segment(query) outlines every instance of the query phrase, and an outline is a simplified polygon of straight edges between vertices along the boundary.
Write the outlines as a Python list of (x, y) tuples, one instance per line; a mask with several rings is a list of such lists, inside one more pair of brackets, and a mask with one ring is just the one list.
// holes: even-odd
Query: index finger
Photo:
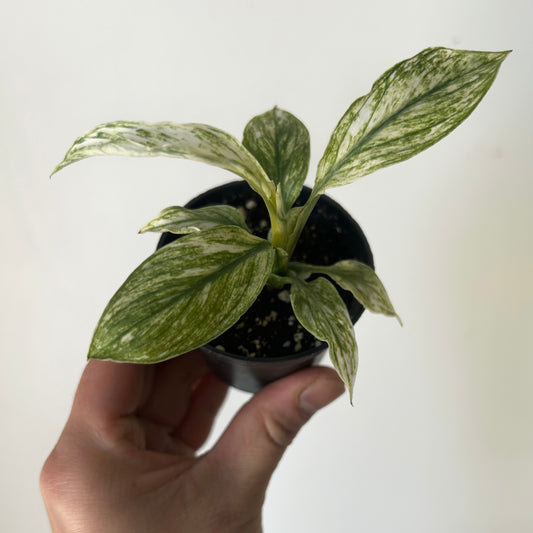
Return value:
[(133, 414), (144, 402), (151, 385), (153, 370), (149, 365), (141, 365), (130, 363), (121, 363), (110, 361), (90, 360), (87, 364), (81, 377), (74, 400), (71, 413), (71, 419), (89, 423), (97, 421), (108, 421)]
[(122, 417), (137, 414), (156, 423), (174, 427), (180, 423), (186, 413), (195, 383), (209, 371), (200, 352), (197, 350), (164, 362), (146, 365), (108, 361), (93, 360), (89, 361), (82, 375), (75, 397), (71, 413), (71, 420), (91, 424), (116, 420)]

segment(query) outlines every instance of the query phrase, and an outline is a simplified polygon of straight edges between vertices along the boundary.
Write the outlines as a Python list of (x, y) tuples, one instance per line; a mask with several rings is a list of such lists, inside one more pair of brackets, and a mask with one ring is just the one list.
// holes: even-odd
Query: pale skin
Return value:
[(318, 367), (309, 368), (270, 384), (252, 397), (235, 416), (212, 449), (201, 455), (196, 454), (208, 437), (215, 417), (226, 395), (227, 387), (210, 373), (197, 351), (156, 365), (140, 365), (90, 360), (81, 378), (69, 418), (57, 444), (46, 461), (41, 474), (41, 489), (53, 533), (138, 533), (257, 533), (262, 531), (261, 514), (266, 489), (272, 474), (287, 447), (300, 429), (314, 413), (342, 394), (344, 386), (333, 369)]

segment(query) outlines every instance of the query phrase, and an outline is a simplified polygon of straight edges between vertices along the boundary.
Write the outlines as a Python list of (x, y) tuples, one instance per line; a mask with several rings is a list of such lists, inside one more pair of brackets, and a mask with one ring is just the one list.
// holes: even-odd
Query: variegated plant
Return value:
[(221, 167), (241, 176), (264, 200), (270, 217), (271, 229), (268, 240), (251, 235), (239, 210), (225, 205), (192, 210), (174, 206), (166, 209), (140, 231), (169, 232), (187, 235), (154, 253), (131, 274), (108, 304), (98, 324), (89, 351), (89, 358), (148, 363), (169, 359), (210, 342), (234, 324), (251, 305), (266, 284), (291, 287), (291, 300), (297, 320), (314, 336), (329, 343), (331, 360), (352, 395), (357, 366), (357, 347), (348, 313), (336, 289), (324, 276), (307, 282), (310, 273), (325, 274), (349, 291), (370, 311), (398, 317), (382, 284), (370, 266), (348, 259), (327, 267), (291, 262), (292, 251), (317, 200), (329, 188), (345, 185), (380, 168), (406, 160), (443, 138), (472, 112), (491, 85), (507, 52), (484, 52), (431, 48), (392, 67), (376, 81), (369, 93), (353, 102), (338, 124), (319, 164), (314, 187), (304, 206), (292, 207), (303, 187), (309, 165), (310, 147), (308, 130), (297, 118), (277, 107), (252, 119), (245, 128), (242, 142), (217, 128), (201, 124), (114, 122), (101, 125), (77, 139), (53, 173), (74, 162), (95, 155), (166, 156), (191, 159)]

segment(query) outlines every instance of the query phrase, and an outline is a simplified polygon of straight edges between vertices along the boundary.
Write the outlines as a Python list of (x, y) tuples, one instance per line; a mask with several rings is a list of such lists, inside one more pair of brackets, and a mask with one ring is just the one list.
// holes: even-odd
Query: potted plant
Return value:
[[(358, 227), (352, 227), (366, 256), (335, 254), (341, 247), (335, 243), (337, 226), (319, 218), (312, 225), (328, 231), (316, 243), (308, 242), (310, 220), (328, 188), (346, 185), (378, 169), (408, 159), (443, 138), (473, 111), (492, 83), (507, 52), (485, 52), (430, 48), (392, 67), (377, 80), (369, 93), (353, 102), (338, 124), (319, 163), (313, 189), (304, 189), (310, 154), (308, 130), (295, 116), (277, 107), (252, 119), (245, 128), (242, 142), (220, 130), (204, 124), (149, 123), (118, 121), (98, 126), (76, 140), (53, 173), (76, 161), (96, 155), (167, 156), (192, 159), (227, 169), (244, 179), (245, 192), (250, 195), (233, 206), (227, 198), (181, 207), (168, 207), (140, 231), (185, 235), (159, 248), (132, 273), (108, 303), (95, 330), (87, 357), (152, 364), (207, 345), (206, 352), (220, 356), (228, 351), (219, 337), (230, 331), (248, 354), (228, 354), (235, 360), (267, 361), (274, 355), (257, 343), (253, 355), (249, 346), (257, 340), (247, 324), (243, 327), (241, 319), (267, 291), (270, 303), (279, 299), (288, 305), (288, 315), (280, 318), (275, 310), (254, 318), (268, 329), (279, 319), (294, 326), (293, 338), (312, 340), (319, 352), (327, 342), (332, 363), (352, 395), (357, 366), (357, 348), (351, 319), (356, 320), (358, 311), (348, 312), (346, 290), (369, 311), (399, 318), (372, 266), (372, 255)], [(260, 205), (264, 213), (253, 235), (242, 213)], [(308, 349), (290, 347), (295, 353), (283, 356), (291, 360)], [(320, 244), (330, 258), (309, 253)], [(302, 255), (295, 255), (300, 240), (308, 231)], [(290, 336), (281, 343), (292, 345)]]

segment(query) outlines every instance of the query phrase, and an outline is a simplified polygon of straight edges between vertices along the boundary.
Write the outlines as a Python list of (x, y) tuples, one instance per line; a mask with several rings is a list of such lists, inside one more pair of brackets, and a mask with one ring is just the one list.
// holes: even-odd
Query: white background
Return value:
[[(354, 409), (345, 397), (312, 419), (290, 448), (270, 484), (264, 516), (266, 532), (362, 532), (523, 533), (533, 531), (533, 263), (532, 36), (533, 9), (529, 0), (463, 0), (309, 1), (271, 0), (121, 1), (22, 0), (3, 8), (0, 23), (0, 391), (2, 436), (0, 440), (0, 531), (5, 532), (47, 532), (48, 523), (38, 490), (38, 474), (65, 421), (95, 323), (107, 301), (129, 272), (155, 248), (156, 236), (138, 236), (136, 230), (165, 206), (183, 203), (208, 188), (234, 178), (226, 172), (183, 160), (94, 158), (68, 168), (49, 181), (48, 176), (76, 136), (99, 123), (119, 119), (210, 123), (239, 137), (248, 119), (276, 105), (295, 113), (311, 131), (313, 172), (332, 130), (349, 104), (389, 67), (431, 45), (490, 50), (513, 49), (490, 92), (469, 119), (442, 142), (413, 159), (330, 193), (357, 218), (371, 242), (378, 270), (405, 325), (402, 330), (393, 320), (366, 313), (355, 328), (361, 354)], [(221, 413), (217, 433), (248, 395), (233, 391)]]

